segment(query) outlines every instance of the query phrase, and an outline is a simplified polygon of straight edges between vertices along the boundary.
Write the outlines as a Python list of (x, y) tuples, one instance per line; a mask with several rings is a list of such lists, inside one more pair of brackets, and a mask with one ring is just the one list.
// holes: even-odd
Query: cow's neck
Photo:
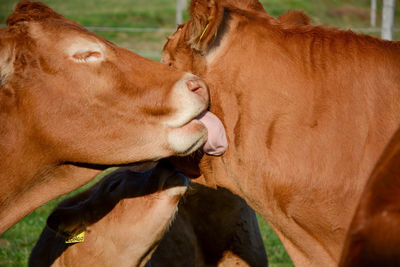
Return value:
[[(155, 204), (154, 198), (149, 201), (144, 198), (130, 198), (121, 200), (108, 214), (99, 221), (88, 227), (85, 237), (88, 240), (79, 246), (73, 246), (60, 257), (55, 262), (63, 262), (79, 261), (79, 263), (89, 263), (110, 266), (141, 266), (148, 261), (157, 247), (160, 240), (170, 224), (170, 220), (174, 218), (172, 210), (176, 210), (173, 202), (161, 199), (166, 196), (157, 196), (157, 200)], [(90, 256), (95, 252), (103, 256), (98, 259)], [(115, 251), (118, 251), (118, 259), (115, 259)], [(114, 240), (118, 240), (118, 242), (111, 242)], [(140, 209), (138, 209), (140, 203)]]
[[(347, 228), (364, 184), (381, 152), (400, 122), (400, 108), (392, 98), (399, 99), (399, 91), (395, 88), (371, 88), (366, 84), (340, 84), (329, 77), (324, 77), (326, 84), (331, 84), (330, 88), (324, 88), (317, 84), (307, 84), (301, 77), (291, 76), (290, 71), (297, 75), (296, 71), (262, 63), (267, 61), (274, 62), (272, 58), (266, 59), (259, 55), (247, 55), (264, 68), (262, 72), (264, 77), (256, 76), (257, 67), (248, 66), (224, 72), (223, 78), (218, 77), (220, 71), (224, 69), (223, 63), (219, 62), (218, 69), (209, 68), (206, 81), (210, 86), (212, 106), (211, 111), (221, 118), (226, 128), (229, 144), (229, 148), (225, 155), (219, 158), (206, 157), (203, 161), (204, 166), (211, 165), (202, 169), (208, 182), (215, 181), (216, 185), (224, 187), (241, 196), (270, 223), (280, 237), (295, 263), (303, 266), (323, 264), (334, 265), (338, 260)], [(367, 99), (372, 95), (380, 100), (380, 105), (370, 105), (376, 99)], [(383, 106), (390, 108), (390, 112), (379, 107)], [(234, 60), (224, 60), (230, 64), (234, 64)], [(366, 95), (365, 89), (373, 90)]]
[[(45, 177), (53, 171), (51, 168), (37, 168), (41, 164), (33, 158), (31, 160), (25, 159), (24, 155), (12, 155), (2, 154), (8, 157), (6, 158), (1, 157), (0, 182), (0, 233), (2, 233), (24, 216), (33, 210), (32, 208), (32, 204), (37, 203), (38, 195), (35, 195), (36, 189), (36, 185), (31, 184), (32, 177)], [(45, 184), (45, 178), (42, 182)]]
[(15, 139), (9, 138), (10, 143), (4, 146), (0, 157), (0, 233), (2, 233), (36, 208), (42, 205), (66, 192), (70, 192), (85, 183), (83, 179), (87, 182), (96, 175), (100, 171), (68, 165), (57, 165), (46, 158), (44, 151), (39, 152), (28, 143), (22, 142), (17, 142), (18, 138)]

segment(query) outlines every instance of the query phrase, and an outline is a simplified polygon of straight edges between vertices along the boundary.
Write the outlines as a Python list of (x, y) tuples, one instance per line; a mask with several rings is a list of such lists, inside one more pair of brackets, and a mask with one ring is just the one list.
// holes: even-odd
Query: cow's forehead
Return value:
[(69, 56), (76, 52), (95, 51), (104, 52), (105, 48), (105, 43), (102, 41), (95, 35), (77, 25), (62, 21), (57, 21), (53, 22), (42, 23), (38, 22), (29, 22), (29, 35), (39, 44), (47, 47), (48, 46), (65, 51)]
[(61, 21), (48, 21), (44, 22), (29, 22), (29, 28), (28, 26), (30, 36), (38, 40), (42, 38), (50, 38), (57, 42), (61, 40), (54, 37), (78, 37), (83, 38), (94, 41), (98, 39), (95, 34), (91, 33), (82, 27), (75, 24), (71, 24), (67, 22)]

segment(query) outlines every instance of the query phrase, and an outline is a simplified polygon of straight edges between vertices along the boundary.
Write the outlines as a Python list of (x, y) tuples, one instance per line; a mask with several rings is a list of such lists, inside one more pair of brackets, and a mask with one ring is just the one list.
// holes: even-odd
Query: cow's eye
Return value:
[(97, 61), (102, 60), (103, 56), (101, 52), (100, 51), (90, 50), (88, 51), (79, 51), (75, 53), (72, 57), (75, 61), (82, 63), (93, 62)]

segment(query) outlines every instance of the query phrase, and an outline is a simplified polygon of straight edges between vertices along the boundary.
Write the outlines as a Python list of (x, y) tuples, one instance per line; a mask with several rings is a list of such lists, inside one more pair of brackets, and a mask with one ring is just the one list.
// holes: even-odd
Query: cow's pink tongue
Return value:
[(203, 148), (204, 152), (210, 155), (219, 156), (223, 154), (227, 150), (228, 144), (224, 127), (221, 121), (212, 113), (207, 111), (199, 116), (197, 119), (201, 121), (204, 124), (208, 131), (208, 139)]

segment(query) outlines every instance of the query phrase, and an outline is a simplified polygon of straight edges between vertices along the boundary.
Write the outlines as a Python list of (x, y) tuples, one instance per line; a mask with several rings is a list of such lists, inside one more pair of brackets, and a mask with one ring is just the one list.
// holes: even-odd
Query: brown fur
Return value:
[[(162, 64), (148, 60), (109, 42), (55, 12), (42, 3), (22, 1), (8, 19), (8, 28), (0, 29), (0, 234), (34, 209), (62, 194), (69, 192), (86, 183), (101, 169), (109, 165), (125, 164), (140, 161), (151, 161), (170, 156), (187, 154), (201, 146), (206, 139), (206, 130), (202, 124), (193, 119), (208, 107), (208, 92), (203, 82), (195, 76), (172, 70)], [(189, 81), (197, 86), (195, 92), (187, 85)]]
[(343, 267), (392, 266), (400, 266), (400, 128), (386, 148), (367, 183), (349, 229), (342, 254), (341, 261), (339, 266)]
[(223, 186), (242, 197), (269, 222), (281, 239), (296, 266), (334, 266), (338, 264), (342, 247), (349, 224), (365, 183), (375, 164), (400, 122), (400, 43), (386, 41), (373, 37), (325, 27), (279, 21), (262, 11), (241, 9), (238, 1), (220, 1), (216, 3), (224, 9), (223, 18), (214, 18), (220, 22), (207, 30), (218, 34), (210, 41), (206, 40), (200, 52), (191, 49), (192, 27), (205, 28), (205, 23), (192, 23), (204, 10), (191, 9), (191, 18), (168, 41), (164, 48), (163, 61), (176, 69), (190, 71), (205, 79), (210, 88), (211, 105), (210, 110), (220, 118), (226, 128), (229, 144), (227, 152), (220, 158), (204, 156), (199, 164), (203, 175), (201, 181), (210, 186)]

